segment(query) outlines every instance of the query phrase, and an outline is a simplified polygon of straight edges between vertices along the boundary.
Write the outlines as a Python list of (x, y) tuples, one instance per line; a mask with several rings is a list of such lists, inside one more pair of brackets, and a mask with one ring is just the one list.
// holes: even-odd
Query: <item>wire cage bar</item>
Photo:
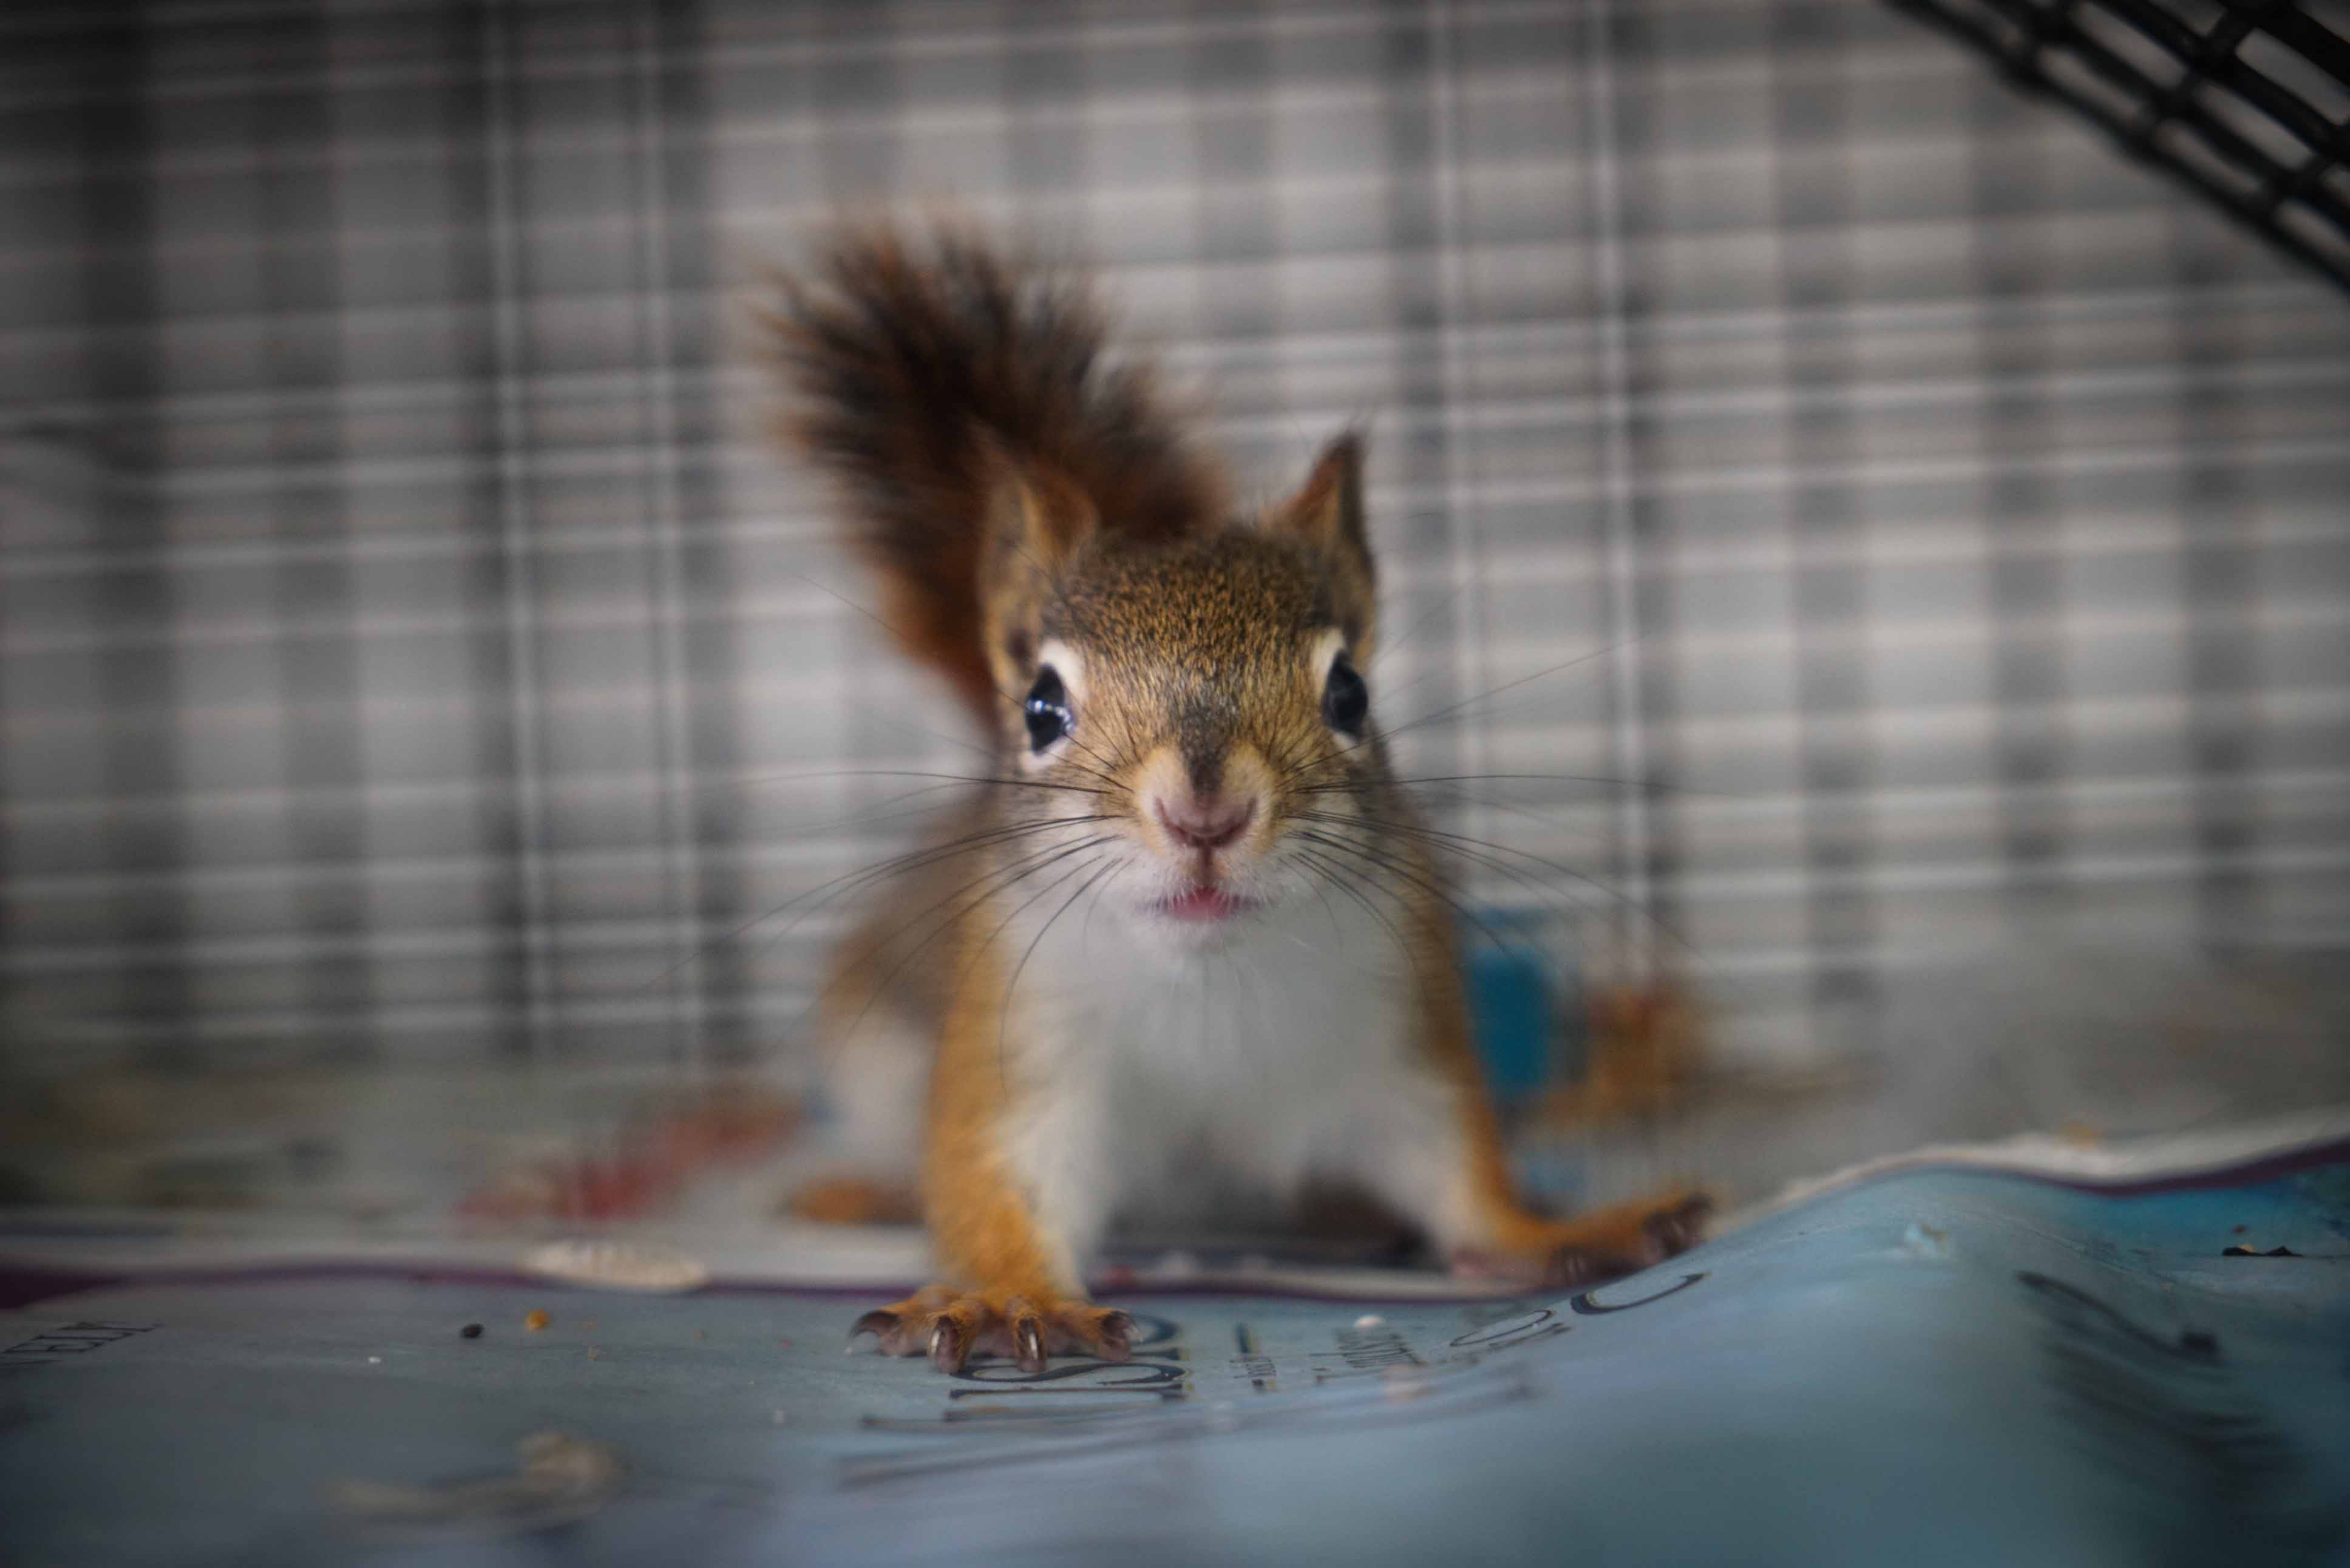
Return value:
[(2168, 173), (2338, 286), (2350, 290), (2350, 6), (2253, 0), (1889, 0), (1894, 6), (1984, 53), (2019, 88), (2061, 101), (2106, 131), (2127, 156)]

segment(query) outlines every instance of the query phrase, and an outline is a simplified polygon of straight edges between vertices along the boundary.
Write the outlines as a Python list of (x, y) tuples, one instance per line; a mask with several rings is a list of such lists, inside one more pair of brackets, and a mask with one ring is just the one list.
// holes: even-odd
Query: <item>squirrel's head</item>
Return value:
[(1126, 545), (1074, 483), (1000, 459), (983, 571), (989, 659), (1003, 703), (1003, 775), (1038, 787), (1012, 789), (1016, 815), (1033, 825), (1058, 818), (1055, 842), (1086, 845), (1084, 868), (1101, 905), (1120, 909), (1182, 948), (1217, 942), (1257, 912), (1325, 883), (1328, 839), (1358, 821), (1385, 770), (1364, 674), (1373, 649), (1375, 576), (1362, 513), (1359, 442), (1351, 434), (1333, 443), (1295, 495), (1261, 514), (1169, 544)]

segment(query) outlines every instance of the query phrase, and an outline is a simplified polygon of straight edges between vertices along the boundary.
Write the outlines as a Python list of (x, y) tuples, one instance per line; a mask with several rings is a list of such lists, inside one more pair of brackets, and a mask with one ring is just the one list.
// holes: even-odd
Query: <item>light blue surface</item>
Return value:
[[(2024, 1178), (1944, 1170), (1896, 1175), (1779, 1215), (1644, 1275), (1559, 1302), (1394, 1305), (1221, 1295), (1128, 1298), (1149, 1332), (1129, 1366), (1058, 1361), (1041, 1381), (997, 1362), (960, 1379), (839, 1347), (862, 1298), (730, 1288), (652, 1299), (375, 1272), (99, 1287), (0, 1317), (16, 1337), (80, 1321), (139, 1330), (68, 1355), (0, 1355), (0, 1555), (10, 1563), (847, 1563), (966, 1562), (2080, 1563), (2350, 1562), (2350, 1162), (2187, 1190), (2107, 1197)], [(589, 1518), (531, 1533), (385, 1537), (329, 1503), (337, 1481), (440, 1482), (512, 1470), (518, 1439), (546, 1427), (583, 1434), (625, 1457), (626, 1485)], [(2299, 1257), (2222, 1257), (2229, 1244), (2288, 1248)], [(556, 1314), (544, 1334), (519, 1329), (533, 1304)]]

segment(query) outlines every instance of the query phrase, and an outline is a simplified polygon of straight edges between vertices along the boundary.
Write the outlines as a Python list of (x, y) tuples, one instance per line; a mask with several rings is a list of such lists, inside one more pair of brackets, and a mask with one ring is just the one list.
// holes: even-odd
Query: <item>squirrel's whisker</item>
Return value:
[(836, 877), (735, 925), (721, 935), (697, 944), (693, 952), (647, 984), (649, 990), (666, 983), (721, 947), (739, 940), (811, 898), (818, 900), (770, 940), (761, 950), (781, 940), (798, 922), (837, 898), (892, 877), (1051, 826), (1117, 820), (1112, 815), (1097, 813), (981, 830), (939, 845), (927, 846)]
[[(1507, 861), (1513, 858), (1550, 871), (1583, 886), (1652, 926), (1693, 961), (1703, 962), (1694, 944), (1656, 911), (1597, 877), (1531, 852), (1420, 824), (1391, 819), (1374, 819), (1380, 829), (1408, 836), (1526, 882), (1529, 873), (1513, 871)], [(1301, 819), (1347, 822), (1348, 818), (1301, 811)]]
[[(1114, 860), (1093, 872), (1046, 919), (1031, 940), (1006, 983), (999, 1011), (998, 1048), (999, 1073), (1008, 1077), (1008, 1066), (1004, 1053), (1011, 1003), (1019, 982), (1036, 950), (1051, 929), (1078, 898), (1117, 867)], [(1036, 900), (1033, 898), (1019, 908), (1024, 909)], [(1003, 928), (1000, 924), (994, 934), (1000, 934)]]
[[(857, 1015), (842, 1030), (832, 1048), (836, 1054), (851, 1038), (872, 1007), (910, 963), (965, 915), (984, 905), (987, 900), (1035, 874), (1087, 849), (1113, 841), (1116, 834), (1101, 834), (1067, 845), (1055, 845), (974, 877), (916, 915), (908, 924), (926, 919), (978, 888), (975, 896), (951, 909), (913, 944), (891, 969), (874, 982)], [(830, 992), (829, 984), (818, 992), (818, 1002)]]
[(1299, 830), (1301, 835), (1330, 849), (1350, 854), (1408, 883), (1472, 926), (1497, 947), (1508, 945), (1479, 912), (1452, 893), (1440, 879), (1421, 870), (1407, 857), (1388, 853), (1383, 849), (1306, 830)]
[[(1324, 871), (1339, 889), (1356, 901), (1384, 930), (1406, 961), (1407, 968), (1417, 972), (1420, 961), (1394, 922), (1367, 898), (1357, 882), (1363, 881), (1333, 858), (1316, 850), (1298, 848), (1292, 851), (1307, 864)], [(1379, 888), (1375, 881), (1368, 883), (1373, 891), (1385, 892), (1400, 905), (1401, 898), (1391, 890)]]
[(1523, 676), (1386, 730), (1385, 736), (1390, 740), (1441, 719), (1465, 711), (1503, 694), (1547, 677), (1565, 672), (1631, 646), (1638, 639), (1622, 639)]

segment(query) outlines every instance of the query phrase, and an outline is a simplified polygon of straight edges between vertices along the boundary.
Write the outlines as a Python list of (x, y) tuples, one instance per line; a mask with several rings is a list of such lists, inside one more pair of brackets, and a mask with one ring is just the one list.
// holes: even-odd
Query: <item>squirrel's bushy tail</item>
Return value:
[(785, 434), (842, 487), (856, 545), (884, 577), (888, 621), (913, 657), (941, 670), (985, 720), (997, 703), (983, 642), (980, 569), (991, 468), (983, 448), (991, 439), (1015, 459), (1056, 470), (1091, 499), (1106, 533), (1139, 540), (1171, 538), (1220, 522), (1223, 497), (1216, 472), (1194, 456), (1178, 421), (1162, 407), (1146, 367), (1105, 364), (1106, 319), (1083, 280), (1003, 254), (971, 235), (946, 231), (913, 238), (889, 228), (865, 228), (835, 238), (803, 273), (779, 279), (779, 298), (766, 317), (773, 358), (795, 397)]

